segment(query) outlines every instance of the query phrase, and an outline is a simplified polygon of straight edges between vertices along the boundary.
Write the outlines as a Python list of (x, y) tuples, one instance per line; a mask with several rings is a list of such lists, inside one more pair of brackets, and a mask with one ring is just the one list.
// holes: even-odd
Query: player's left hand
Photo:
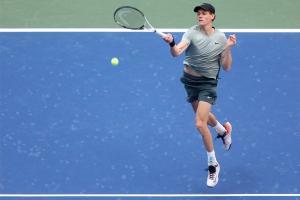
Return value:
[(237, 42), (236, 34), (233, 34), (229, 36), (227, 40), (227, 44), (225, 44), (229, 47), (230, 47), (234, 46)]

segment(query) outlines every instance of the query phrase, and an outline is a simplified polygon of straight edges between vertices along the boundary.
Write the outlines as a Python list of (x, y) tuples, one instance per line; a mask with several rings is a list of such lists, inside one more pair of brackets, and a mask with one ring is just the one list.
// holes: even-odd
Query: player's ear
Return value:
[(216, 15), (214, 14), (211, 15), (213, 16), (212, 20), (213, 22), (216, 18)]

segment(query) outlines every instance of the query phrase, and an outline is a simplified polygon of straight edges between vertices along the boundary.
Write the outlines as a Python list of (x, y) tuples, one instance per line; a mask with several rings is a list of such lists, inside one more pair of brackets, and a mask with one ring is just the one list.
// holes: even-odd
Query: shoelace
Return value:
[(216, 167), (218, 166), (210, 166), (208, 167), (209, 175), (209, 179), (215, 181), (216, 177)]
[(216, 173), (210, 173), (209, 175), (209, 179), (214, 180), (215, 180)]

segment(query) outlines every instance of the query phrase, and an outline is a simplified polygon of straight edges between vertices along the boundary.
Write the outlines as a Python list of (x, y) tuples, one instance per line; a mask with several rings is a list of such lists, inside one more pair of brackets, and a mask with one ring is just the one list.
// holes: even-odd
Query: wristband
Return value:
[(169, 43), (170, 47), (174, 47), (176, 44), (174, 38), (173, 39), (171, 43)]

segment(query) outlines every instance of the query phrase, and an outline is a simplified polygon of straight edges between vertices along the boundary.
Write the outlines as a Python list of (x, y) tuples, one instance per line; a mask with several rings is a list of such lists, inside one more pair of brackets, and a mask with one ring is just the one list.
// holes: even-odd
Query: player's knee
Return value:
[(202, 120), (196, 120), (196, 124), (195, 124), (197, 129), (201, 131), (202, 130), (207, 127), (207, 122), (206, 122)]

